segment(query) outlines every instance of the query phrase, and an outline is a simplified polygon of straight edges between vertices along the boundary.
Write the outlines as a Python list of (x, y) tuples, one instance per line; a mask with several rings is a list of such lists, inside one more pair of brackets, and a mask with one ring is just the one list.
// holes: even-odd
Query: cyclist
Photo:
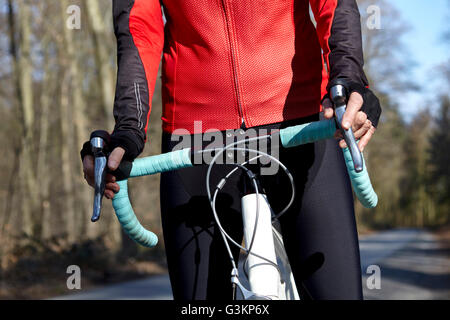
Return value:
[[(208, 130), (224, 131), (228, 129), (274, 129), (318, 119), (322, 111), (325, 118), (333, 118), (332, 104), (327, 97), (328, 84), (340, 81), (346, 85), (350, 94), (342, 126), (347, 129), (352, 127), (362, 151), (374, 134), (381, 111), (378, 100), (368, 88), (368, 82), (364, 73), (360, 19), (356, 0), (281, 0), (267, 1), (234, 0), (196, 1), (192, 0), (162, 1), (163, 15), (160, 0), (115, 0), (113, 4), (114, 29), (118, 46), (118, 73), (114, 109), (115, 125), (110, 144), (112, 152), (107, 163), (113, 172), (123, 159), (134, 160), (143, 150), (154, 87), (162, 53), (162, 70), (163, 126), (162, 152), (174, 149), (182, 131), (196, 137)], [(295, 203), (280, 221), (286, 248), (296, 281), (303, 296), (315, 299), (362, 299), (362, 289), (358, 241), (354, 213), (352, 193), (344, 163), (337, 141), (326, 141), (281, 151), (279, 157), (292, 173), (299, 191)], [(220, 234), (214, 223), (204, 187), (197, 181), (205, 176), (206, 166), (198, 166), (161, 175), (161, 213), (169, 273), (175, 299), (227, 299), (231, 298), (230, 265)], [(242, 236), (240, 209), (241, 177), (236, 176), (236, 181), (228, 183), (217, 203), (224, 228), (237, 239)], [(281, 174), (263, 177), (266, 190), (274, 209), (286, 204), (283, 189), (288, 187)], [(93, 159), (86, 143), (81, 153), (87, 182), (93, 185)], [(105, 196), (111, 199), (119, 189), (112, 175), (108, 175)], [(230, 169), (223, 164), (215, 173), (217, 182)], [(311, 23), (309, 6), (318, 25)], [(346, 144), (342, 139), (339, 143), (343, 148)], [(195, 125), (194, 121), (201, 121), (201, 126)]]

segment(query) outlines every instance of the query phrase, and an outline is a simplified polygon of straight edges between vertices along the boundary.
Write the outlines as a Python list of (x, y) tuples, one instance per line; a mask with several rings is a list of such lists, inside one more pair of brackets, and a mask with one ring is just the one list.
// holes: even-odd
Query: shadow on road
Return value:
[[(421, 230), (408, 230), (398, 234), (398, 238), (391, 234), (392, 237), (376, 237), (362, 241), (362, 247), (371, 248), (376, 251), (381, 250), (388, 254), (384, 259), (374, 262), (381, 268), (381, 289), (368, 289), (366, 282), (369, 275), (366, 275), (363, 280), (365, 299), (403, 299), (407, 300), (414, 299), (450, 299), (450, 249), (443, 247), (436, 237), (431, 233)], [(393, 248), (399, 248), (395, 250), (389, 250)]]
[[(364, 295), (365, 299), (385, 300), (450, 299), (450, 246), (443, 246), (437, 236), (425, 230), (410, 229), (392, 230), (378, 233), (363, 237), (360, 242)], [(59, 299), (172, 299), (169, 276), (163, 275), (142, 280), (124, 283), (97, 289), (73, 295), (55, 298)], [(366, 273), (367, 267), (374, 264), (379, 266), (381, 271), (381, 288), (370, 290), (366, 284), (371, 275)]]

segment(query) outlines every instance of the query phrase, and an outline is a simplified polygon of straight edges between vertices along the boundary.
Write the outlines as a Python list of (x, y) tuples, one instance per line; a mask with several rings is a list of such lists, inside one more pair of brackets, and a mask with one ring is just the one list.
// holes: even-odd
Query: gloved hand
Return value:
[[(344, 129), (348, 129), (351, 127), (354, 133), (355, 139), (359, 140), (358, 147), (362, 152), (372, 137), (376, 130), (381, 113), (381, 108), (379, 100), (371, 90), (363, 86), (356, 83), (348, 82), (342, 79), (338, 79), (329, 84), (329, 87), (339, 84), (343, 85), (346, 89), (349, 96), (346, 112), (343, 117), (342, 125)], [(334, 110), (333, 105), (327, 94), (322, 101), (325, 119), (332, 119), (334, 115)], [(340, 130), (336, 130), (335, 138), (340, 139), (339, 143), (341, 148), (348, 147), (342, 137)]]

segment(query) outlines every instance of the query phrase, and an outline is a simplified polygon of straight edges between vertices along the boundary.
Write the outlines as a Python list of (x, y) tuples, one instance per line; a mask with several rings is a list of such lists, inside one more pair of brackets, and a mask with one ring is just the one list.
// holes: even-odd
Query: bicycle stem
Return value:
[(338, 84), (330, 88), (330, 96), (332, 101), (334, 105), (335, 113), (335, 118), (337, 126), (342, 132), (346, 143), (350, 151), (351, 155), (354, 165), (355, 171), (359, 173), (363, 170), (363, 158), (356, 142), (352, 128), (345, 130), (342, 126), (343, 115), (344, 115), (347, 105), (346, 106), (347, 98), (347, 91), (343, 85)]

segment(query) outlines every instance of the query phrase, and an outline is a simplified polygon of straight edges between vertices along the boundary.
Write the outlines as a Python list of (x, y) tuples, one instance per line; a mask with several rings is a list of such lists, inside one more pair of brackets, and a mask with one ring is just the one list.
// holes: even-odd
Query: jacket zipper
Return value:
[(237, 66), (236, 68), (237, 61), (232, 41), (232, 37), (230, 28), (231, 18), (228, 16), (226, 8), (225, 0), (222, 0), (222, 8), (225, 16), (225, 20), (227, 29), (228, 37), (230, 45), (230, 52), (232, 60), (233, 75), (234, 81), (235, 91), (237, 98), (239, 116), (241, 120), (241, 129), (246, 129), (246, 125), (244, 119), (243, 113), (243, 109), (240, 96), (239, 88), (239, 84), (237, 72)]

